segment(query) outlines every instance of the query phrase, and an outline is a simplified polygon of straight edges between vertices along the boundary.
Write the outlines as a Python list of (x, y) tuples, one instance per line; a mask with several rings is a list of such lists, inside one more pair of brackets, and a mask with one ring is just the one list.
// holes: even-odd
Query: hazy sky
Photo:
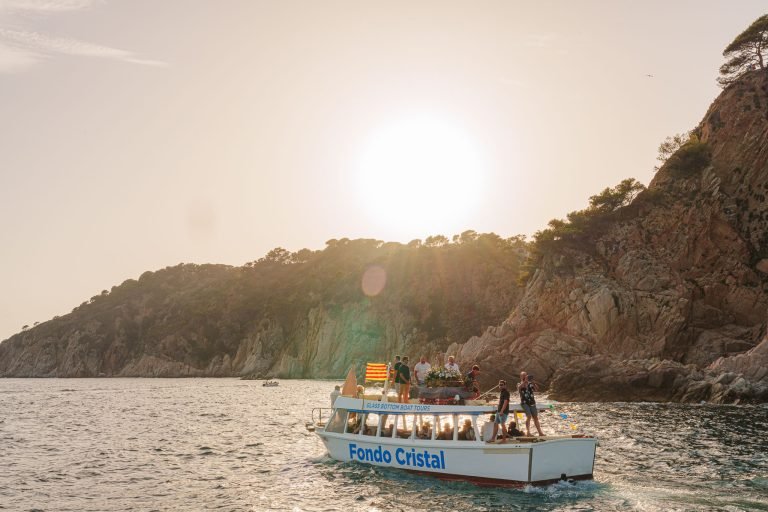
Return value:
[(371, 238), (403, 242), (436, 234), (451, 236), (466, 229), (507, 235), (531, 234), (554, 218), (585, 206), (589, 196), (630, 176), (647, 184), (653, 173), (657, 145), (668, 135), (695, 127), (718, 92), (715, 82), (723, 48), (754, 19), (768, 11), (765, 1), (575, 1), (497, 2), (213, 0), (0, 0), (0, 340), (28, 325), (62, 314), (101, 291), (147, 271), (183, 262), (242, 264), (260, 257), (273, 247), (321, 249), (328, 238)]

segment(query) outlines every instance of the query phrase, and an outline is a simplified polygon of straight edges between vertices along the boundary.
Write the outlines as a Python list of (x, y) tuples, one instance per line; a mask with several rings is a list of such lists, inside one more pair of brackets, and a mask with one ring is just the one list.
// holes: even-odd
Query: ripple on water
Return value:
[(595, 481), (498, 489), (445, 481), (392, 469), (342, 463), (329, 458), (317, 436), (302, 429), (313, 405), (325, 406), (334, 382), (284, 381), (279, 388), (262, 388), (259, 382), (219, 379), (153, 380), (147, 379), (71, 379), (64, 390), (57, 379), (1, 379), (0, 384), (0, 411), (11, 411), (0, 420), (4, 472), (0, 471), (0, 506), (12, 510), (163, 510), (194, 509), (323, 511), (328, 510), (462, 510), (768, 510), (768, 458), (763, 440), (768, 436), (768, 407), (655, 404), (558, 404), (555, 412), (541, 415), (546, 429), (555, 432), (569, 431), (571, 423), (602, 438), (595, 467)]

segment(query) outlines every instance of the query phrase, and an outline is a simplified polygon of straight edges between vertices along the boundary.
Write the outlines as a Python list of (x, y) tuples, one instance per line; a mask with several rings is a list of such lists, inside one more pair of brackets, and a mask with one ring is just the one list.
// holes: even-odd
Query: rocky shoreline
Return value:
[(551, 387), (551, 397), (561, 400), (643, 400), (732, 403), (768, 401), (768, 168), (768, 74), (755, 71), (724, 91), (709, 109), (697, 131), (711, 153), (711, 163), (699, 173), (680, 177), (663, 165), (645, 193), (636, 199), (628, 216), (609, 225), (590, 248), (580, 250), (570, 247), (550, 256), (537, 271), (515, 311), (503, 324), (449, 349), (465, 361), (479, 361), (507, 376), (525, 368)]

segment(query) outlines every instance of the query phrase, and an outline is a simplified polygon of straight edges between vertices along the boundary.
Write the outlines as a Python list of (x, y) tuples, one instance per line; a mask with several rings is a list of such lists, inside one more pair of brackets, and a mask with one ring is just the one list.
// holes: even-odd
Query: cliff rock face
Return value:
[(520, 304), (502, 324), (467, 342), (449, 347), (463, 361), (477, 361), (508, 378), (525, 369), (548, 387), (554, 398), (568, 400), (664, 400), (733, 402), (768, 400), (768, 192), (768, 74), (755, 71), (727, 89), (713, 103), (696, 132), (712, 157), (704, 168), (690, 174), (675, 172), (669, 164), (662, 167), (648, 188), (585, 249), (567, 247), (548, 255), (529, 283)]

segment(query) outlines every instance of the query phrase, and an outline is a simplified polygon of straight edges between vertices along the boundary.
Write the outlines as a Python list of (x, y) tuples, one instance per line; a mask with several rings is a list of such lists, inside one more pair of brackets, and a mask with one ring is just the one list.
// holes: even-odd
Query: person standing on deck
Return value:
[(507, 433), (506, 424), (509, 412), (510, 398), (510, 392), (507, 390), (506, 381), (501, 380), (499, 381), (500, 397), (491, 438), (485, 441), (488, 443), (495, 442), (499, 426), (501, 426), (502, 434), (502, 443), (506, 443), (507, 437)]
[(414, 366), (414, 374), (415, 380), (418, 386), (424, 386), (426, 377), (429, 371), (431, 370), (431, 366), (429, 362), (427, 362), (425, 357), (421, 355), (420, 362)]
[(401, 356), (396, 354), (395, 358), (395, 362), (392, 368), (394, 377), (394, 386), (396, 394), (399, 401), (400, 391), (400, 384), (397, 378), (399, 368), (401, 364)]
[(458, 364), (455, 361), (455, 357), (452, 355), (448, 357), (448, 361), (445, 365), (445, 369), (456, 371), (454, 372), (460, 373), (460, 369)]
[(337, 384), (334, 389), (334, 391), (332, 391), (330, 395), (331, 401), (332, 408), (334, 404), (337, 397), (338, 398), (339, 397), (341, 393), (339, 384), (338, 386)]
[(539, 436), (544, 436), (539, 423), (537, 408), (534, 395), (534, 391), (538, 389), (537, 383), (533, 382), (533, 377), (529, 377), (525, 371), (520, 373), (521, 381), (518, 385), (518, 390), (520, 397), (522, 407), (526, 415), (526, 435), (530, 437), (530, 423), (532, 417)]
[(400, 383), (398, 394), (398, 401), (401, 403), (409, 403), (410, 383), (411, 379), (410, 370), (408, 363), (408, 357), (404, 356), (401, 363), (396, 372), (396, 382)]

